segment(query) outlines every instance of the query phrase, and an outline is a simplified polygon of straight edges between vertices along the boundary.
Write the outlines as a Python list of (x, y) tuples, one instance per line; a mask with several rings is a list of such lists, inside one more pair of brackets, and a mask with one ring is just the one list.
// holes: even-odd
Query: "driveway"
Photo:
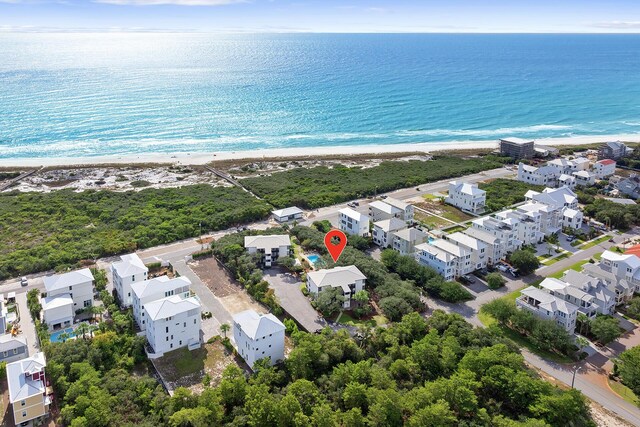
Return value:
[(291, 316), (306, 330), (310, 332), (314, 332), (323, 328), (327, 325), (324, 320), (319, 314), (311, 305), (300, 289), (302, 282), (290, 273), (278, 268), (273, 268), (264, 271), (264, 278), (270, 285), (274, 289), (276, 296), (284, 310)]
[(27, 340), (29, 355), (32, 356), (39, 351), (36, 335), (35, 326), (28, 309), (27, 300), (27, 292), (16, 293), (16, 301), (20, 314), (20, 319), (19, 323), (20, 327), (20, 332)]

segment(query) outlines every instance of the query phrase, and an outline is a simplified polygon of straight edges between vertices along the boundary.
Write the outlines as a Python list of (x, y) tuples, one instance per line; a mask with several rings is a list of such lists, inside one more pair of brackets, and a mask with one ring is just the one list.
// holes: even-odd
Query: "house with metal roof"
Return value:
[(358, 235), (364, 237), (369, 236), (369, 218), (368, 216), (350, 208), (345, 208), (340, 210), (339, 211), (339, 216), (338, 221), (339, 225), (339, 229), (347, 234)]
[(392, 218), (379, 221), (373, 223), (373, 228), (372, 237), (373, 243), (383, 248), (391, 246), (395, 232), (407, 228), (406, 222), (393, 216)]
[(111, 267), (112, 273), (113, 284), (119, 298), (121, 306), (128, 307), (132, 305), (132, 296), (131, 285), (137, 282), (147, 280), (148, 276), (148, 269), (136, 253), (120, 256), (121, 260), (113, 263)]
[(147, 340), (153, 351), (153, 357), (157, 357), (167, 352), (187, 346), (190, 350), (200, 348), (201, 342), (201, 304), (197, 296), (187, 296), (183, 294), (170, 296), (144, 304), (146, 326), (145, 333)]
[(322, 291), (329, 288), (336, 288), (341, 289), (342, 293), (345, 298), (343, 308), (350, 309), (355, 293), (364, 289), (366, 284), (366, 277), (355, 265), (350, 266), (336, 267), (329, 269), (325, 269), (314, 271), (307, 273), (307, 290), (311, 293), (317, 296)]
[(475, 214), (480, 214), (484, 212), (486, 204), (486, 191), (479, 189), (477, 184), (468, 183), (457, 181), (453, 181), (449, 183), (448, 196), (445, 200), (445, 202), (465, 211)]
[(302, 219), (304, 214), (303, 210), (297, 207), (293, 206), (294, 207), (289, 207), (282, 209), (272, 211), (272, 215), (275, 220), (280, 223), (284, 223), (288, 222)]
[(531, 286), (521, 291), (521, 295), (516, 300), (516, 305), (518, 308), (530, 311), (533, 315), (540, 318), (554, 321), (570, 333), (574, 331), (576, 323), (578, 310), (577, 306), (549, 293), (535, 287)]
[(244, 237), (244, 246), (250, 254), (254, 254), (258, 256), (258, 263), (261, 268), (270, 268), (280, 258), (293, 255), (293, 249), (290, 236), (286, 234), (282, 235), (256, 235)]
[(395, 232), (392, 241), (392, 248), (403, 255), (407, 255), (415, 253), (415, 247), (423, 243), (427, 242), (429, 237), (427, 233), (417, 228), (406, 228)]
[(72, 309), (73, 313), (80, 310), (93, 306), (94, 302), (94, 278), (89, 268), (83, 269), (57, 275), (48, 276), (44, 278), (45, 290), (48, 298), (52, 298), (58, 296), (69, 295), (72, 299)]
[(279, 361), (284, 360), (285, 326), (280, 320), (271, 313), (265, 314), (259, 314), (253, 310), (246, 310), (233, 316), (233, 327), (234, 339), (238, 353), (252, 369), (256, 361), (262, 359), (268, 359), (270, 365), (274, 365)]
[(191, 282), (188, 278), (183, 276), (175, 278), (170, 278), (166, 275), (148, 280), (135, 283), (131, 285), (133, 293), (133, 302), (132, 306), (134, 319), (142, 332), (146, 329), (146, 315), (144, 307), (147, 303), (175, 295), (181, 295), (189, 298)]
[(20, 425), (28, 423), (32, 421), (43, 421), (48, 415), (51, 402), (51, 392), (46, 380), (45, 373), (46, 361), (44, 353), (38, 352), (32, 356), (6, 365), (6, 371), (9, 395), (9, 401), (15, 424)]

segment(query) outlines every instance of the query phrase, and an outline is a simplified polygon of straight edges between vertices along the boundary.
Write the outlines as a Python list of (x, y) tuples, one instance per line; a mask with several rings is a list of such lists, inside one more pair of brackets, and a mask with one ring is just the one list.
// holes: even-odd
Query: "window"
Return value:
[(166, 337), (166, 342), (170, 341), (169, 340), (169, 337)]
[(15, 349), (14, 347), (13, 352), (14, 355), (18, 353), (18, 349), (16, 347)]
[(166, 333), (170, 332), (169, 331), (169, 328), (168, 327), (164, 328), (166, 329)]
[(25, 411), (22, 412), (22, 417), (26, 417), (27, 416), (27, 412)]
[(25, 406), (26, 402), (25, 400), (21, 400), (21, 406)]
[(83, 304), (85, 308), (90, 307), (92, 304), (91, 300), (85, 300)]
[(182, 345), (182, 340), (180, 340), (179, 343), (179, 345)]
[(193, 323), (196, 324), (196, 320), (194, 317)]
[(4, 351), (3, 354), (4, 357), (7, 357), (8, 356), (8, 352), (6, 351)]
[(186, 322), (184, 322), (183, 327), (186, 327)]

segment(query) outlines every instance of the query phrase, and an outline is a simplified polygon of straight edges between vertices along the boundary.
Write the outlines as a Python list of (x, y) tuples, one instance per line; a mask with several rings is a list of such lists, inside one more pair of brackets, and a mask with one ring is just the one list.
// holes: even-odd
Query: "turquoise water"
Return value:
[(316, 264), (320, 261), (321, 257), (320, 256), (316, 254), (311, 254), (313, 255), (308, 255), (307, 257), (310, 262), (315, 265)]
[(265, 35), (161, 34), (0, 34), (0, 158), (73, 156), (81, 157), (111, 154), (253, 150), (266, 150), (274, 148), (406, 143), (495, 139), (505, 135), (536, 138), (640, 132), (640, 35), (446, 35), (442, 34), (348, 35), (297, 34)]
[(73, 334), (74, 328), (70, 327), (65, 329), (64, 329), (53, 332), (50, 335), (50, 341), (55, 343), (56, 342), (62, 342), (62, 340), (60, 337), (61, 334), (65, 333), (69, 335), (68, 339), (73, 337)]

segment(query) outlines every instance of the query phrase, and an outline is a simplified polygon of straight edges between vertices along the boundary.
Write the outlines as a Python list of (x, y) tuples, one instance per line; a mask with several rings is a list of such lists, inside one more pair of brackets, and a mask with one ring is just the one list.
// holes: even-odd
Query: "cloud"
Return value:
[(118, 5), (148, 6), (163, 5), (194, 6), (220, 6), (241, 3), (245, 3), (247, 0), (95, 0), (96, 3), (100, 3)]
[(606, 22), (599, 22), (591, 24), (591, 27), (599, 28), (614, 29), (640, 29), (640, 21), (610, 21)]

